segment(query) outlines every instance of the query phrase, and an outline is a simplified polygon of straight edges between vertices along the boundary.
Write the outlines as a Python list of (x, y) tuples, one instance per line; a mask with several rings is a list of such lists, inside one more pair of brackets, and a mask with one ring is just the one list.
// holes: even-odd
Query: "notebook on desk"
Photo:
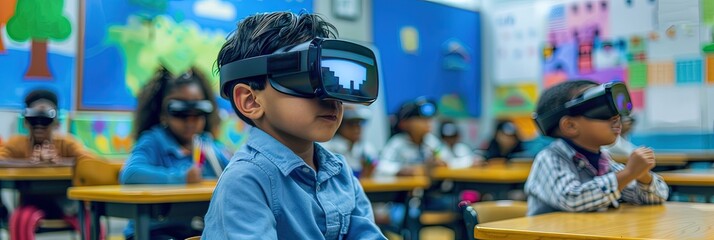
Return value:
[(33, 162), (28, 159), (0, 159), (0, 168), (33, 168), (56, 167), (73, 167), (75, 164), (75, 158), (60, 158), (60, 160), (55, 163), (46, 161), (38, 162)]

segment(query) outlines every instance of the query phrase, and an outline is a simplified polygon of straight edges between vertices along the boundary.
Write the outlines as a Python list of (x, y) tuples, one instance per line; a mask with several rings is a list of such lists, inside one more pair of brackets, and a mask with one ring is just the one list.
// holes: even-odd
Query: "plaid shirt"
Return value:
[(584, 212), (605, 210), (610, 206), (619, 207), (618, 199), (635, 204), (660, 204), (668, 198), (668, 187), (661, 177), (652, 172), (652, 182), (648, 184), (643, 184), (633, 180), (620, 192), (618, 188), (616, 173), (624, 169), (624, 165), (613, 161), (606, 152), (602, 154), (599, 163), (599, 172), (594, 168), (582, 154), (578, 153), (562, 139), (558, 139), (537, 155), (532, 166), (531, 172), (525, 185), (525, 191), (528, 196), (528, 216), (557, 211)]

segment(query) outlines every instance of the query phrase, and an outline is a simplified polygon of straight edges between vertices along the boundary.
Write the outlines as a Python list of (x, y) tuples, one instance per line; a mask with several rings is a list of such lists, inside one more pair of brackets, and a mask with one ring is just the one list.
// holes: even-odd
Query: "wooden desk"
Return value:
[[(120, 185), (72, 187), (68, 189), (67, 194), (70, 199), (82, 201), (87, 201), (91, 203), (91, 235), (89, 239), (99, 239), (99, 217), (103, 215), (133, 219), (135, 223), (135, 239), (142, 240), (149, 239), (150, 228), (149, 230), (150, 219), (175, 218), (187, 218), (205, 215), (216, 184), (215, 180), (202, 183), (183, 185)], [(80, 212), (80, 223), (84, 215)], [(86, 235), (81, 237), (86, 240)]]
[(430, 186), (430, 182), (427, 177), (419, 176), (412, 177), (376, 177), (360, 179), (360, 182), (363, 188), (366, 193), (385, 192), (405, 191), (409, 191), (413, 190), (417, 188), (427, 188)]
[(530, 164), (491, 164), (481, 167), (458, 169), (451, 169), (443, 167), (433, 169), (431, 177), (435, 180), (450, 180), (454, 182), (455, 193), (468, 189), (474, 189), (482, 193), (492, 193), (497, 200), (507, 199), (507, 192), (516, 189), (522, 189), (524, 184), (527, 179), (530, 172)]
[(658, 172), (658, 173), (672, 189), (672, 192), (677, 192), (685, 194), (704, 195), (707, 202), (711, 202), (711, 199), (714, 194), (714, 169), (683, 169), (681, 170)]
[(55, 193), (63, 195), (67, 188), (71, 186), (72, 168), (70, 167), (37, 167), (27, 168), (21, 167), (19, 168), (0, 168), (0, 188), (13, 189), (21, 193), (45, 193), (50, 194)]
[(475, 238), (480, 239), (632, 239), (707, 239), (714, 236), (714, 205), (710, 204), (678, 203), (668, 202), (664, 205), (642, 206), (623, 205), (618, 209), (612, 209), (606, 212), (584, 213), (574, 213), (558, 212), (529, 217), (480, 224), (475, 227)]

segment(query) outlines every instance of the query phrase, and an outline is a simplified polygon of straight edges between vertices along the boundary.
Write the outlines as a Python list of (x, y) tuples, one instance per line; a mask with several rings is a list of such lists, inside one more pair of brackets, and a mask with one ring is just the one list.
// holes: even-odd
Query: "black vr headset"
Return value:
[(409, 118), (414, 117), (424, 117), (429, 118), (435, 116), (437, 112), (437, 108), (435, 103), (425, 98), (420, 97), (414, 101), (406, 104), (401, 108), (397, 115), (400, 120)]
[(369, 105), (377, 99), (379, 83), (377, 60), (373, 51), (365, 46), (344, 40), (316, 38), (308, 42), (280, 49), (272, 54), (243, 59), (223, 65), (220, 69), (220, 77), (221, 97), (228, 99), (233, 86), (232, 82), (255, 77), (267, 76), (272, 87), (282, 93), (298, 97), (340, 100), (346, 102)]
[(588, 89), (573, 99), (567, 102), (562, 107), (554, 106), (554, 110), (540, 115), (534, 113), (534, 118), (540, 130), (544, 135), (551, 136), (552, 132), (558, 127), (561, 118), (565, 116), (583, 116), (590, 119), (607, 120), (618, 115), (625, 116), (629, 116), (633, 106), (626, 86), (620, 82), (607, 83)]
[(57, 116), (57, 111), (54, 109), (39, 110), (30, 108), (26, 108), (22, 113), (22, 115), (29, 124), (33, 126), (48, 126), (53, 123), (54, 120)]
[(213, 104), (208, 100), (187, 101), (179, 100), (169, 100), (167, 108), (169, 115), (180, 118), (185, 118), (191, 116), (204, 116), (210, 114), (214, 109)]

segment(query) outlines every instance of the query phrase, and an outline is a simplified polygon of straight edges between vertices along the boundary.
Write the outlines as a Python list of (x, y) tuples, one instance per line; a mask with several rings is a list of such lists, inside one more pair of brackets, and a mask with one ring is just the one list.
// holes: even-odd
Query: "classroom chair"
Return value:
[[(123, 165), (123, 161), (110, 161), (95, 159), (87, 159), (77, 163), (74, 168), (73, 178), (72, 181), (74, 186), (90, 186), (111, 185), (115, 185), (119, 184), (118, 180), (119, 174)], [(101, 229), (100, 238), (104, 239), (106, 235), (106, 230), (102, 227)], [(80, 207), (84, 208), (86, 213), (90, 212), (85, 204), (81, 204)], [(109, 220), (107, 219), (106, 226), (109, 226)], [(88, 224), (85, 230), (89, 230)], [(89, 220), (89, 217), (84, 218)]]
[(501, 201), (490, 201), (471, 204), (467, 201), (463, 201), (459, 203), (459, 207), (462, 211), (467, 232), (471, 238), (468, 239), (473, 239), (474, 235), (474, 228), (477, 224), (503, 220), (521, 217), (525, 217), (527, 212), (527, 203), (523, 201), (499, 200)]
[(200, 236), (194, 236), (192, 237), (184, 239), (186, 240), (200, 240), (201, 239)]

